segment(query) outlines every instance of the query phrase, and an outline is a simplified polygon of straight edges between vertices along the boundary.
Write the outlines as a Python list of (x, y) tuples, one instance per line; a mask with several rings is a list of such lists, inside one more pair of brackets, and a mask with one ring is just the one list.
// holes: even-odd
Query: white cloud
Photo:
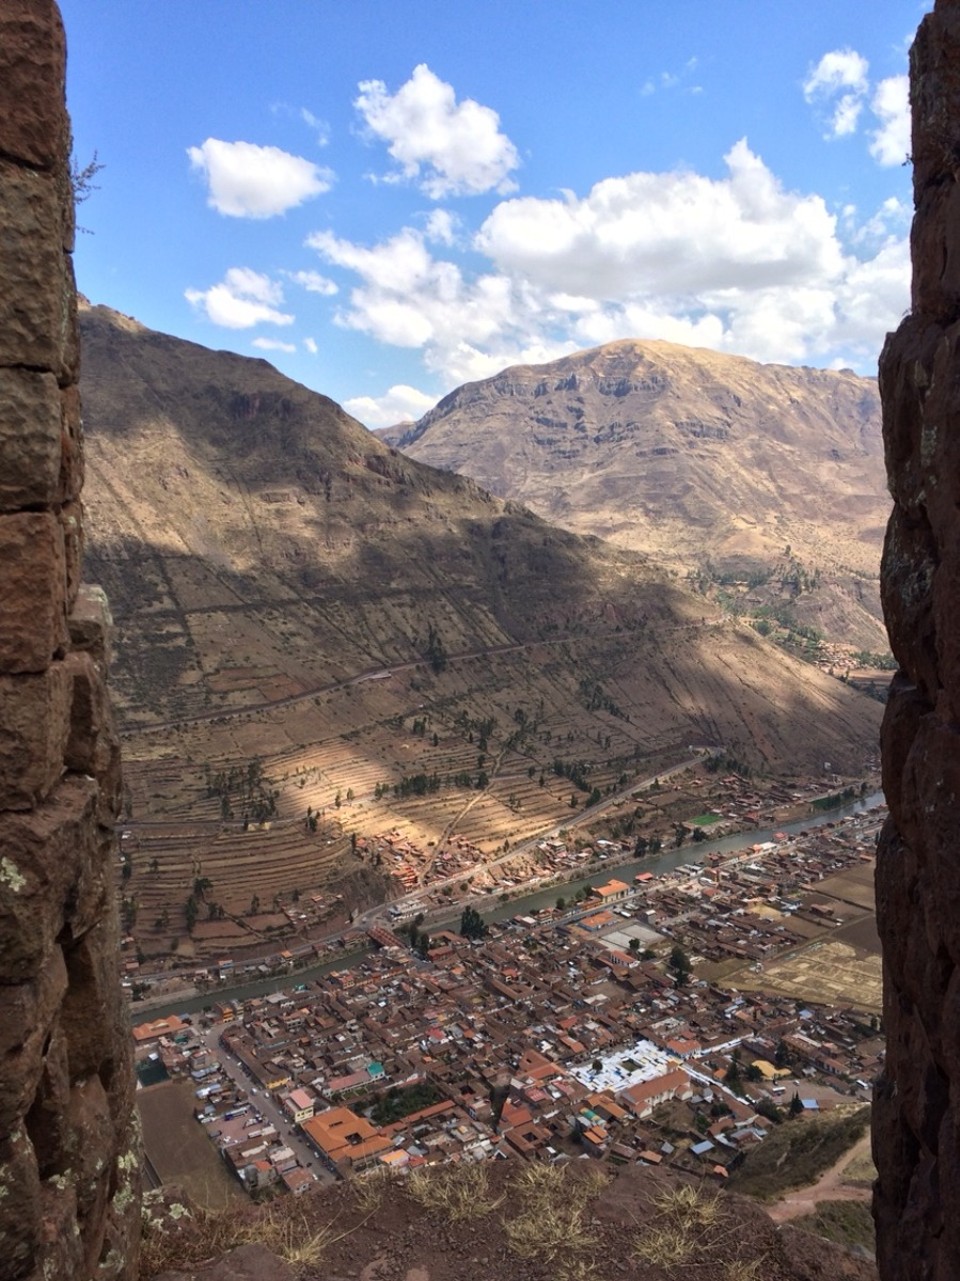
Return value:
[(911, 143), (911, 127), (908, 75), (900, 74), (883, 79), (871, 86), (868, 61), (852, 49), (827, 52), (810, 72), (802, 87), (806, 101), (827, 112), (825, 138), (835, 138), (850, 135), (857, 131), (863, 109), (867, 104), (878, 125), (870, 132), (869, 153), (883, 166), (901, 165), (907, 159)]
[(316, 116), (308, 108), (300, 108), (300, 118), (314, 131), (317, 145), (323, 148), (329, 144), (330, 134), (330, 128), (328, 123)]
[(509, 175), (520, 164), (516, 147), (500, 129), (497, 112), (468, 98), (457, 104), (454, 88), (438, 78), (425, 63), (416, 66), (410, 79), (392, 96), (380, 79), (361, 82), (354, 105), (373, 134), (388, 144), (388, 152), (401, 168), (387, 179), (419, 180), (420, 188), (434, 200), (454, 195), (471, 195), (495, 190), (502, 193), (515, 188)]
[(581, 198), (569, 191), (553, 199), (515, 198), (498, 202), (474, 239), (472, 249), (488, 259), (477, 271), (444, 257), (443, 241), (430, 242), (427, 231), (406, 227), (379, 243), (364, 245), (318, 231), (307, 241), (323, 259), (355, 277), (335, 322), (387, 344), (422, 351), (423, 365), (447, 386), (488, 376), (512, 363), (542, 363), (581, 347), (629, 337), (658, 338), (781, 362), (830, 363), (870, 368), (887, 330), (896, 324), (910, 296), (906, 207), (893, 196), (865, 221), (850, 204), (835, 216), (818, 195), (788, 191), (743, 139), (729, 150), (726, 177), (713, 179), (689, 172), (637, 173), (601, 181)]
[(437, 399), (405, 384), (398, 384), (390, 388), (383, 396), (377, 397), (364, 396), (346, 400), (343, 407), (353, 416), (370, 428), (391, 426), (398, 423), (417, 420), (435, 405)]
[(455, 244), (460, 224), (459, 220), (456, 215), (445, 209), (434, 209), (427, 217), (425, 227), (427, 239), (449, 247)]
[(266, 219), (283, 213), (329, 190), (333, 180), (332, 171), (273, 146), (262, 146), (242, 141), (230, 142), (209, 138), (200, 146), (188, 148), (187, 152), (193, 169), (202, 174), (208, 184), (208, 204), (224, 216)]
[(819, 196), (802, 196), (787, 192), (743, 139), (725, 157), (730, 177), (716, 181), (693, 173), (636, 173), (599, 182), (583, 200), (526, 198), (500, 202), (482, 226), (476, 243), (500, 268), (555, 291), (587, 297), (612, 299), (647, 292), (679, 294), (695, 291), (802, 281), (840, 271), (841, 255), (835, 236), (835, 220)]
[(264, 337), (258, 337), (253, 339), (251, 345), (261, 350), (272, 351), (278, 351), (288, 353), (295, 353), (297, 349), (295, 344), (285, 342), (281, 340)]
[[(662, 71), (658, 77), (650, 77), (645, 80), (640, 89), (641, 96), (651, 96), (659, 90), (673, 90), (685, 84), (697, 69), (699, 60), (694, 56), (687, 60), (679, 71)], [(702, 93), (702, 85), (686, 85), (684, 91), (693, 94)]]
[(307, 352), (313, 355), (318, 354), (318, 345), (315, 339), (311, 337), (303, 338), (303, 345)]
[(809, 73), (803, 84), (804, 96), (807, 102), (829, 111), (824, 121), (827, 132), (824, 136), (836, 138), (855, 133), (869, 85), (869, 64), (863, 56), (849, 48), (827, 52)]
[(871, 109), (879, 122), (878, 128), (873, 132), (870, 147), (871, 154), (881, 165), (890, 166), (903, 164), (909, 154), (911, 145), (911, 122), (909, 98), (909, 84), (907, 75), (898, 75), (881, 80), (877, 85), (871, 101)]
[(909, 304), (911, 270), (909, 240), (905, 236), (899, 239), (890, 238), (871, 259), (851, 261), (838, 290), (836, 326), (831, 336), (835, 343), (844, 345), (872, 361), (876, 358), (886, 332), (895, 328)]
[(356, 272), (362, 283), (350, 293), (351, 309), (339, 314), (339, 323), (368, 333), (379, 340), (397, 346), (414, 348), (447, 344), (450, 335), (472, 343), (490, 342), (500, 330), (514, 326), (514, 302), (510, 281), (502, 275), (484, 274), (467, 284), (457, 264), (431, 257), (422, 234), (409, 227), (370, 249), (319, 231), (309, 238), (307, 243), (333, 264)]
[(339, 291), (335, 282), (315, 271), (307, 270), (286, 273), (291, 280), (300, 285), (309, 292), (325, 296), (335, 296)]
[(857, 212), (854, 206), (847, 206), (842, 213), (852, 243), (859, 245), (885, 245), (893, 239), (901, 239), (909, 227), (912, 215), (912, 210), (909, 204), (894, 195), (883, 201), (878, 210), (861, 224), (857, 220)]
[(185, 298), (212, 322), (225, 328), (236, 329), (250, 328), (259, 323), (268, 323), (283, 326), (293, 323), (294, 316), (276, 309), (283, 301), (282, 288), (267, 276), (247, 268), (233, 268), (227, 270), (223, 281), (203, 291), (189, 288), (185, 291)]

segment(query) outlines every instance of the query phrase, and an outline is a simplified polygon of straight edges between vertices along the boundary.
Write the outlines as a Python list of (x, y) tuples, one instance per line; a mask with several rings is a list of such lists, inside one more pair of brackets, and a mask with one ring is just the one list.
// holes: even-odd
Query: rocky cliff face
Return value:
[(874, 1144), (879, 1176), (875, 1196), (880, 1274), (889, 1281), (943, 1281), (960, 1276), (960, 997), (960, 527), (960, 183), (960, 3), (940, 0), (921, 26), (911, 54), (915, 215), (912, 237), (913, 271), (912, 313), (887, 342), (880, 362), (887, 466), (895, 505), (888, 529), (882, 569), (882, 594), (892, 646), (899, 664), (883, 726), (884, 785), (891, 813), (878, 854), (876, 907), (884, 952), (888, 1064), (875, 1101)]
[(4, 0), (0, 17), (0, 506), (0, 858), (0, 1276), (65, 1281), (135, 1275), (139, 1217), (139, 1155), (134, 1119), (130, 1053), (117, 976), (117, 918), (110, 873), (119, 784), (119, 752), (105, 688), (107, 617), (103, 595), (81, 585), (82, 532), (80, 498), (83, 477), (75, 290), (72, 271), (73, 201), (68, 165), (70, 132), (64, 101), (65, 37), (53, 0)]

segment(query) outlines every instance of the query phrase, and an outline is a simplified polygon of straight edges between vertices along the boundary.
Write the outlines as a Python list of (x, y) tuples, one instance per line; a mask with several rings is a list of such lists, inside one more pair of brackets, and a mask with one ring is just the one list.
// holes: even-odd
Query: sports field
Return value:
[(163, 1183), (174, 1183), (182, 1187), (192, 1199), (207, 1209), (221, 1208), (235, 1197), (244, 1197), (243, 1190), (226, 1168), (216, 1148), (192, 1114), (195, 1098), (193, 1084), (181, 1081), (171, 1081), (136, 1092), (143, 1128), (143, 1141), (145, 1154)]

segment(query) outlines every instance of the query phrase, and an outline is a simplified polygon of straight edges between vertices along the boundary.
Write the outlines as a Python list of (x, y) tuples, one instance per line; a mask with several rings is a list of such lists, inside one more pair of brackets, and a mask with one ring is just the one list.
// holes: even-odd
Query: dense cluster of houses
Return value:
[[(721, 1177), (778, 1122), (777, 1107), (795, 1096), (809, 1107), (847, 1094), (865, 1098), (881, 1063), (882, 1041), (875, 1020), (863, 1011), (832, 1009), (759, 993), (740, 994), (671, 970), (669, 934), (680, 920), (698, 955), (764, 956), (794, 938), (758, 909), (771, 903), (811, 916), (809, 886), (828, 873), (871, 857), (862, 824), (821, 830), (803, 841), (752, 850), (722, 867), (689, 867), (653, 881), (644, 873), (636, 884), (612, 878), (573, 914), (559, 909), (491, 928), (474, 942), (447, 930), (433, 936), (425, 956), (380, 929), (377, 950), (356, 965), (310, 984), (240, 1003), (224, 1002), (209, 1011), (220, 1032), (212, 1050), (176, 1021), (143, 1033), (171, 1073), (189, 1073), (197, 1084), (197, 1117), (249, 1188), (280, 1181), (296, 1192), (313, 1177), (222, 1069), (222, 1058), (241, 1066), (251, 1089), (276, 1101), (318, 1163), (341, 1177), (377, 1166), (403, 1168), (438, 1161), (507, 1156), (553, 1161), (584, 1153), (608, 1161), (676, 1165)], [(790, 922), (791, 911), (776, 909), (775, 919)]]

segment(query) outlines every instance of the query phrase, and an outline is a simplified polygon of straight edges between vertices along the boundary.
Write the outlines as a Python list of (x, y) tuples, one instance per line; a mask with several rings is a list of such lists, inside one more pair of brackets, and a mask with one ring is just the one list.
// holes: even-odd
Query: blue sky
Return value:
[(80, 214), (77, 279), (84, 293), (156, 328), (214, 347), (267, 358), (285, 373), (334, 398), (371, 427), (417, 417), (451, 388), (514, 363), (539, 362), (620, 337), (663, 338), (774, 361), (874, 371), (882, 339), (908, 306), (910, 181), (905, 75), (909, 42), (925, 7), (912, 0), (668, 0), (269, 0), (166, 0), (60, 0), (69, 39), (68, 97), (80, 165), (97, 153), (104, 168)]

